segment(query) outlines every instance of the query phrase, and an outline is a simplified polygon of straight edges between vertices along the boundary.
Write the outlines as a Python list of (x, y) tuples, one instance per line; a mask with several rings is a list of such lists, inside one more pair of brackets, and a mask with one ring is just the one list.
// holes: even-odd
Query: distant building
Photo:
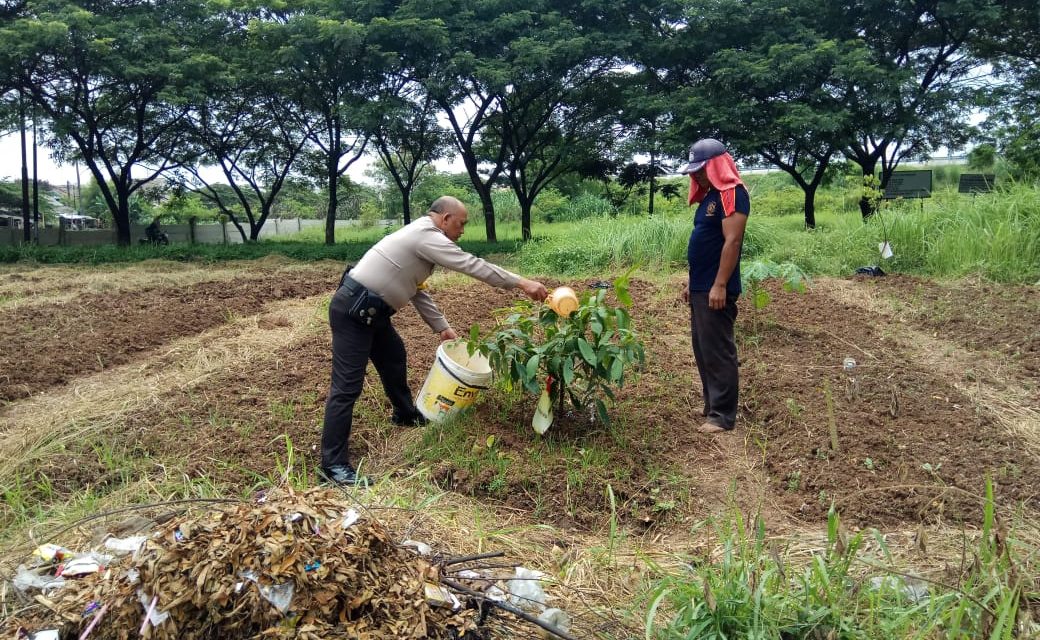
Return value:
[(0, 227), (22, 229), (22, 220), (21, 216), (10, 215), (4, 214), (0, 214)]
[(89, 216), (73, 214), (60, 214), (58, 217), (61, 225), (68, 229), (74, 230), (93, 229), (100, 228), (99, 219)]

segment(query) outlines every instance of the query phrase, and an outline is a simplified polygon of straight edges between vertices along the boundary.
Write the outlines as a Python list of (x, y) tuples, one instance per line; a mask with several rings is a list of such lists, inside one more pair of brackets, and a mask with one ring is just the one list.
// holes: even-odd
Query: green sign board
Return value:
[(992, 191), (995, 180), (995, 175), (991, 174), (961, 174), (959, 180), (958, 193), (987, 193)]
[(932, 170), (916, 170), (914, 171), (901, 171), (892, 173), (885, 188), (883, 198), (887, 199), (906, 198), (930, 198), (932, 188)]

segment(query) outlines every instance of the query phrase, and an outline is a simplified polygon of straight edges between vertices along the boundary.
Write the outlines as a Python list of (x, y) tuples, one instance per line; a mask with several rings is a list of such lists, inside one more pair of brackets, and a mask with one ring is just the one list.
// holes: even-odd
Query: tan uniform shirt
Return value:
[(350, 272), (350, 276), (381, 297), (397, 311), (410, 301), (423, 319), (436, 333), (442, 331), (450, 326), (429, 295), (417, 288), (432, 274), (435, 265), (460, 272), (493, 286), (513, 289), (519, 282), (519, 276), (464, 251), (437, 228), (430, 216), (423, 216), (384, 238), (371, 247)]

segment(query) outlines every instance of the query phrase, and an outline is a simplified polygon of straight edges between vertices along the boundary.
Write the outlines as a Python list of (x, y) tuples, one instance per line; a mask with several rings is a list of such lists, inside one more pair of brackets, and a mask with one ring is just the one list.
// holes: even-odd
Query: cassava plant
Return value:
[(491, 336), (482, 337), (476, 324), (470, 329), (469, 353), (479, 352), (487, 357), (497, 376), (537, 396), (547, 389), (553, 405), (562, 410), (567, 399), (578, 412), (594, 406), (599, 419), (608, 425), (607, 400), (615, 400), (615, 390), (622, 386), (627, 371), (645, 362), (645, 349), (633, 328), (628, 310), (631, 306), (627, 274), (614, 281), (613, 288), (621, 307), (607, 305), (605, 289), (581, 293), (579, 308), (568, 317), (560, 316), (547, 305), (537, 305), (525, 300), (500, 311), (500, 319)]

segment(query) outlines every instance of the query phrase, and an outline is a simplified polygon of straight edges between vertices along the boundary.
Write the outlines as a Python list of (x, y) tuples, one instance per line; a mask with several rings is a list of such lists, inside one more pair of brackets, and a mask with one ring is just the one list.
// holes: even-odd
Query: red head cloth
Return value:
[[(709, 182), (720, 194), (725, 216), (729, 216), (735, 211), (735, 188), (739, 185), (743, 186), (735, 161), (729, 153), (724, 153), (707, 160), (704, 168)], [(688, 204), (698, 203), (702, 201), (708, 193), (709, 189), (700, 187), (694, 178), (693, 174), (690, 174), (690, 186)]]

